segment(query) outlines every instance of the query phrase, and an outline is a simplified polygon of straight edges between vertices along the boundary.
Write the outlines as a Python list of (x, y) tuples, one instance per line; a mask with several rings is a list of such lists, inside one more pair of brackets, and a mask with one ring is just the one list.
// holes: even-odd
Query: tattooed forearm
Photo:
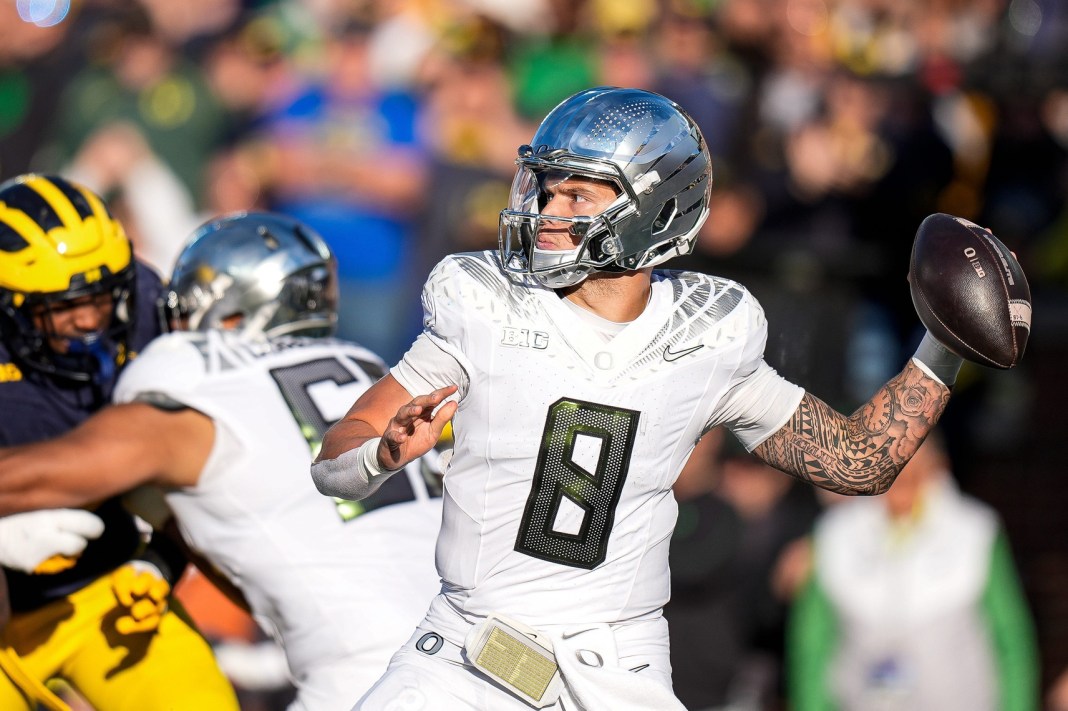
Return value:
[(950, 392), (945, 386), (927, 376), (910, 361), (903, 371), (881, 388), (868, 402), (849, 417), (840, 414), (811, 394), (806, 394), (793, 416), (784, 426), (755, 449), (754, 453), (767, 463), (813, 485), (843, 494), (880, 494), (888, 489), (905, 463), (910, 459), (941, 415), (949, 399)]

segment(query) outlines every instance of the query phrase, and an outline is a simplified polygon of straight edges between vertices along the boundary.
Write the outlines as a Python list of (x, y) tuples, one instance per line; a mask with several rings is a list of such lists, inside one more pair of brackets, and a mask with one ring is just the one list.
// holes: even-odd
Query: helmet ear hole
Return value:
[(664, 204), (660, 212), (652, 224), (652, 234), (655, 235), (663, 232), (669, 228), (674, 220), (677, 213), (677, 198), (673, 197)]

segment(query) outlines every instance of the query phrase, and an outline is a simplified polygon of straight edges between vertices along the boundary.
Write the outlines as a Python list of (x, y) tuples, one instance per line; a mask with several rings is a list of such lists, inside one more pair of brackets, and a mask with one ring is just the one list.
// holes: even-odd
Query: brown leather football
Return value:
[(916, 233), (912, 251), (909, 273), (911, 296), (919, 318), (933, 337), (962, 358), (986, 366), (1005, 369), (1015, 367), (1022, 358), (1030, 332), (1031, 314), (1031, 298), (1028, 284), (1020, 264), (1010, 250), (987, 230), (965, 219), (937, 212), (925, 218)]

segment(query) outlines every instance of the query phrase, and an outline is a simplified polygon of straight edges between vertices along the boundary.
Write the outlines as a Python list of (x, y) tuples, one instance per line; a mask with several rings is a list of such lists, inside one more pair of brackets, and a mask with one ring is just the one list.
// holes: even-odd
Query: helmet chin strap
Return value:
[(579, 247), (571, 250), (542, 250), (534, 247), (532, 257), (533, 263), (542, 267), (552, 265), (556, 267), (550, 271), (532, 271), (531, 276), (543, 286), (553, 289), (575, 286), (583, 281), (589, 273), (589, 269), (574, 263), (574, 258), (579, 251)]
[(561, 289), (576, 286), (584, 281), (589, 274), (585, 272), (574, 272), (566, 274), (538, 274), (532, 275), (533, 279), (542, 286), (549, 289)]

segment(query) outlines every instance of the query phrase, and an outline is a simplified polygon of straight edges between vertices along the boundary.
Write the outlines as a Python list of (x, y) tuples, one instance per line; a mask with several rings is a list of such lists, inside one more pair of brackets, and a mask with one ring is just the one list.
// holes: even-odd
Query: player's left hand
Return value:
[(163, 615), (167, 612), (170, 585), (156, 566), (146, 561), (134, 560), (118, 568), (112, 575), (112, 587), (117, 600), (126, 612), (116, 620), (115, 630), (124, 635), (151, 632), (157, 630)]

